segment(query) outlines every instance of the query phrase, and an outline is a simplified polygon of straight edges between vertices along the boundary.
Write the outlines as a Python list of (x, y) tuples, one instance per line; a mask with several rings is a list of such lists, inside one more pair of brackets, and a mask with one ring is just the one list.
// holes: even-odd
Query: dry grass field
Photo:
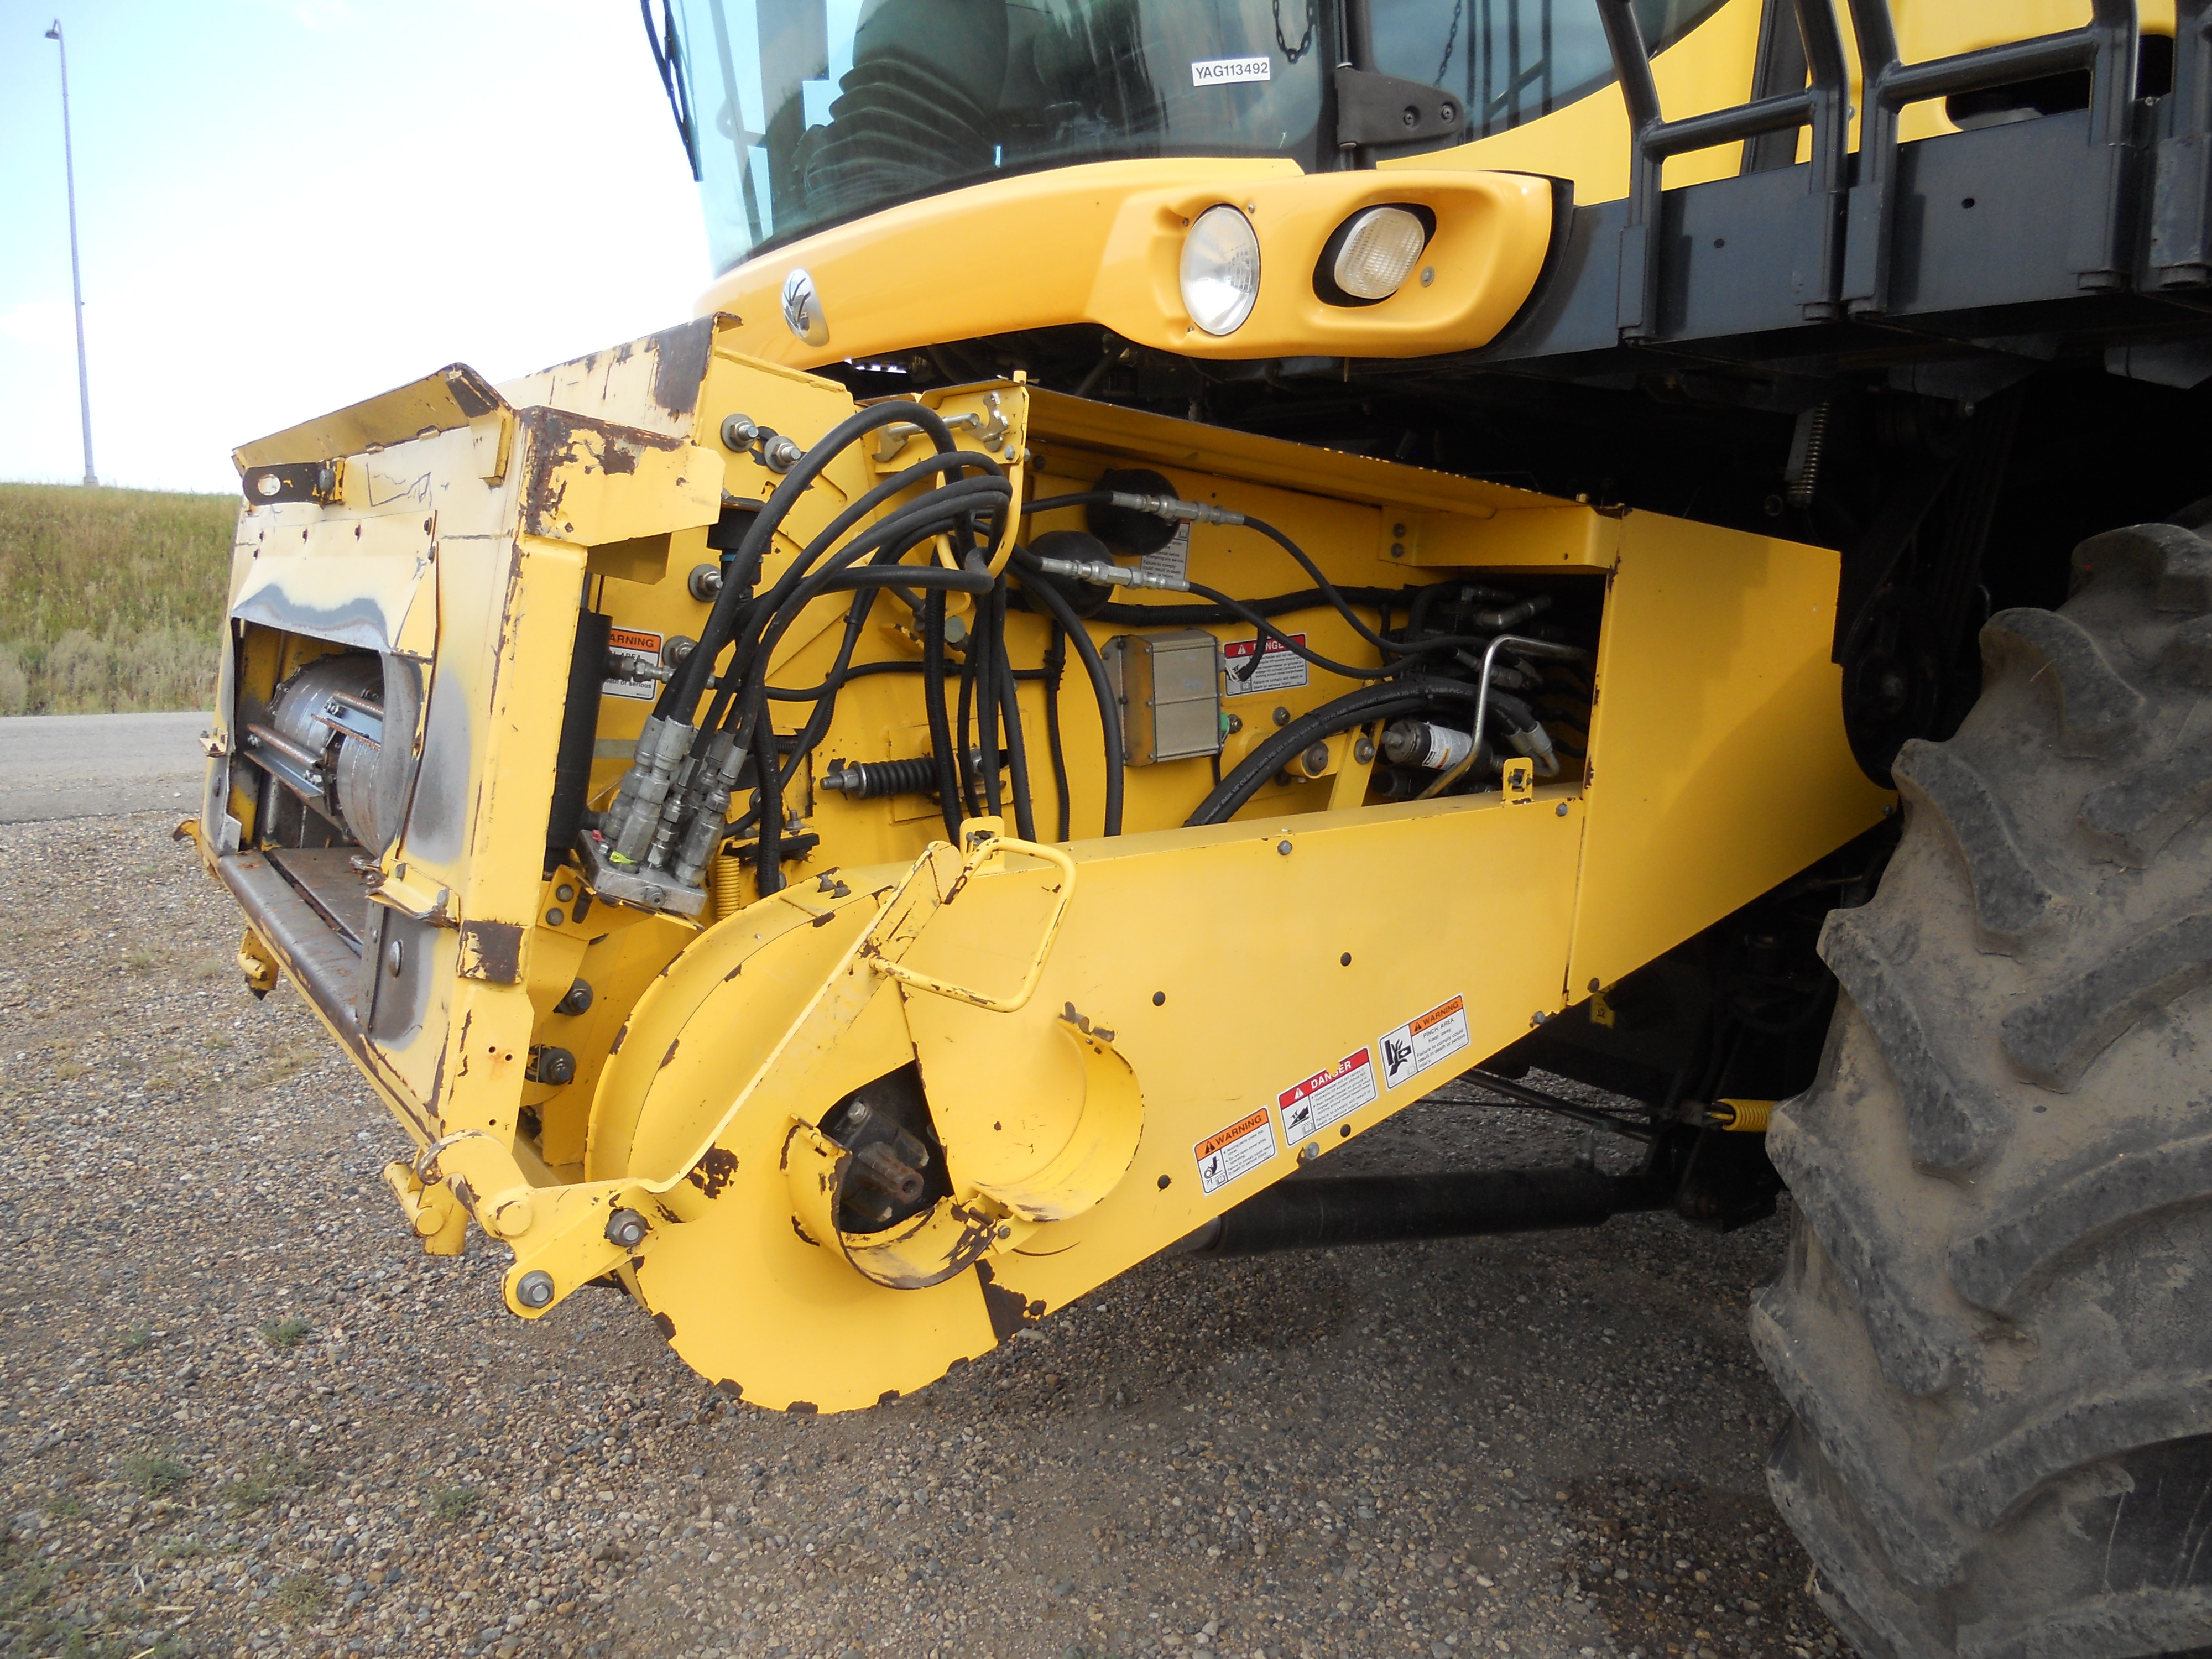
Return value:
[(235, 496), (54, 485), (0, 483), (0, 715), (202, 708), (209, 706), (237, 504)]

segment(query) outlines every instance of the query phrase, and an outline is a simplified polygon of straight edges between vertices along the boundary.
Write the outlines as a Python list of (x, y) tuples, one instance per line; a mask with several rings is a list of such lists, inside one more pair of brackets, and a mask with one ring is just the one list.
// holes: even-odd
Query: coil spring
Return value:
[(880, 763), (848, 763), (833, 766), (822, 780), (823, 788), (854, 799), (875, 799), (891, 796), (933, 793), (938, 783), (933, 757), (924, 757)]

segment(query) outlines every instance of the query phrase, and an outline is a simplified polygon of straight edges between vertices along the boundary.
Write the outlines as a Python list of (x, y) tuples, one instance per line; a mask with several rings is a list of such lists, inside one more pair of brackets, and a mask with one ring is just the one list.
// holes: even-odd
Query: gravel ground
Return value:
[[(167, 835), (171, 815), (0, 826), (0, 1097), (13, 1153), (0, 1171), (0, 1652), (136, 1656), (246, 1653), (924, 1659), (1218, 1653), (1230, 1657), (1829, 1655), (1839, 1643), (1808, 1598), (1808, 1563), (1765, 1503), (1759, 1460), (1781, 1412), (1743, 1337), (1746, 1298), (1778, 1254), (1778, 1221), (1719, 1239), (1662, 1217), (1626, 1218), (1593, 1232), (1145, 1267), (932, 1389), (870, 1413), (782, 1418), (728, 1401), (685, 1370), (619, 1293), (587, 1291), (536, 1325), (501, 1309), (496, 1251), (428, 1259), (412, 1249), (376, 1172), (404, 1144), (289, 989), (256, 1005), (237, 981), (234, 912)], [(1541, 1116), (1430, 1101), (1328, 1160), (1334, 1170), (1563, 1162), (1577, 1139)]]

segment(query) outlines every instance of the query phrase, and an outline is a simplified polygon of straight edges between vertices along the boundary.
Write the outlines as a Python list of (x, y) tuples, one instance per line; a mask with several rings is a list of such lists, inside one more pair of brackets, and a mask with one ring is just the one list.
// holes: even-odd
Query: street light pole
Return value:
[(83, 484), (91, 488), (98, 483), (94, 461), (78, 238), (74, 198), (73, 151), (70, 128), (65, 44), (60, 22), (57, 19), (46, 33), (46, 38), (54, 40), (59, 47), (64, 137), (65, 172), (71, 254), (73, 290), (84, 465)]

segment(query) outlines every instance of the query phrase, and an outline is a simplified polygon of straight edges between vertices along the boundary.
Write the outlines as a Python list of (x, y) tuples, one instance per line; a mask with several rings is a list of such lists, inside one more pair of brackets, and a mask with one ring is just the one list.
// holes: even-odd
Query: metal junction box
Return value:
[(1191, 629), (1150, 635), (1120, 635), (1108, 641), (1103, 653), (1121, 704), (1127, 764), (1133, 766), (1218, 754), (1223, 747), (1218, 645), (1213, 635), (1203, 630)]

